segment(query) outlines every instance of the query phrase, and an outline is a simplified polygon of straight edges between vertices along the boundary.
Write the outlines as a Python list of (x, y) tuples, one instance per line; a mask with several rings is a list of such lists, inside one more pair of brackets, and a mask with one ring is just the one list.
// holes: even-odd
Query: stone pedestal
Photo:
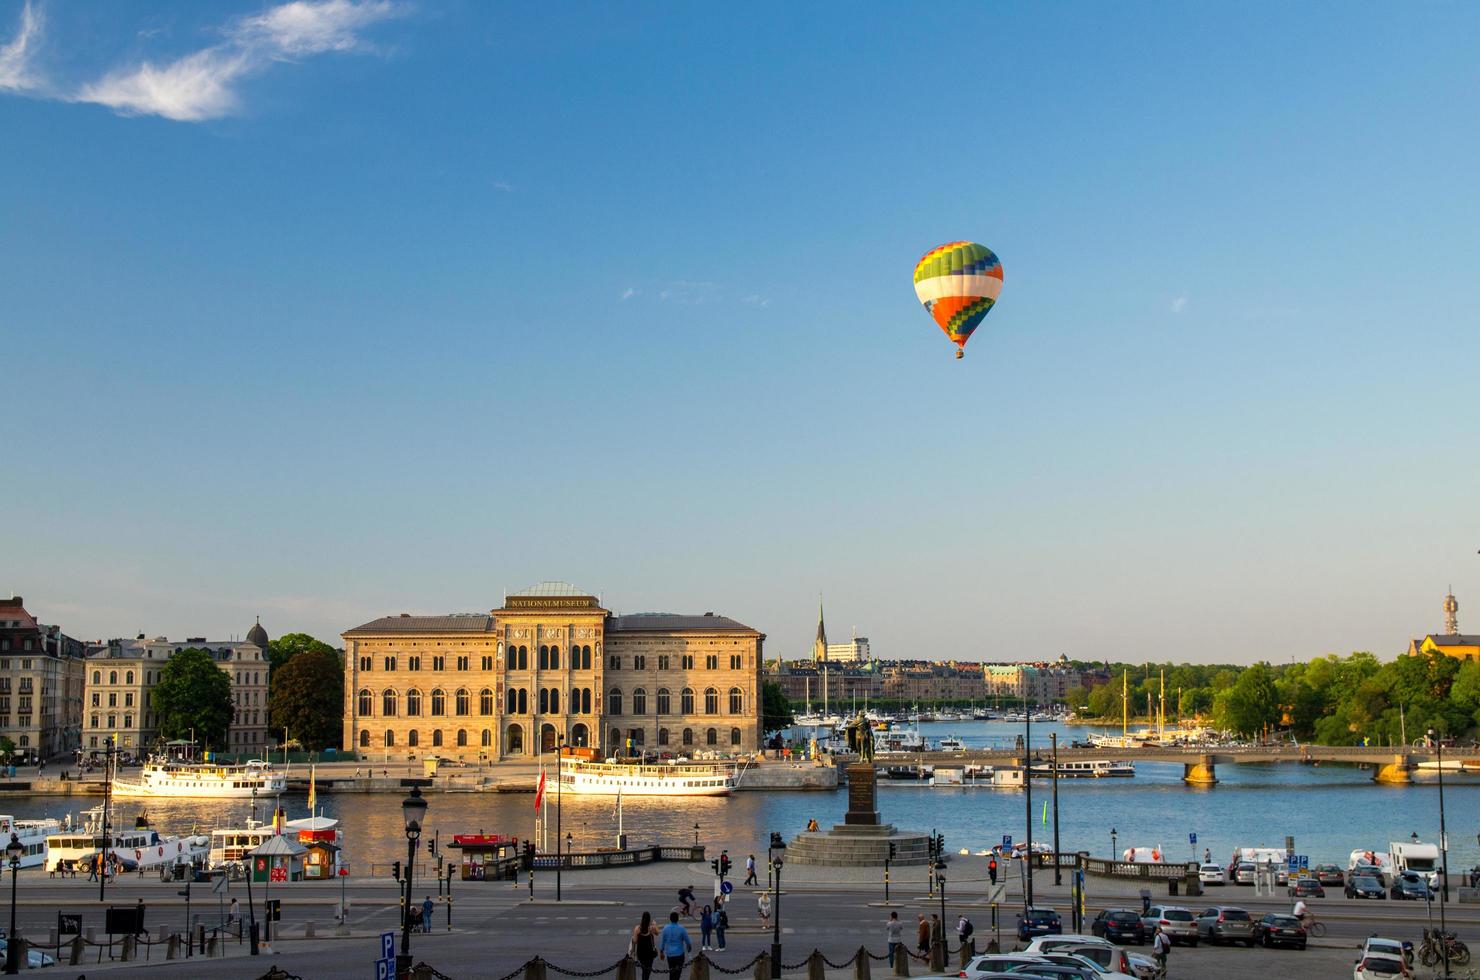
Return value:
[(869, 763), (855, 763), (847, 767), (849, 807), (843, 822), (848, 825), (875, 826), (880, 825), (880, 817), (877, 807), (876, 767)]
[(787, 848), (787, 861), (801, 865), (860, 866), (882, 866), (887, 858), (895, 866), (927, 864), (929, 859), (929, 836), (918, 832), (897, 830), (893, 825), (882, 823), (877, 804), (877, 773), (871, 763), (853, 763), (846, 768), (848, 783), (848, 806), (843, 823), (834, 825), (829, 831), (804, 832), (796, 836)]

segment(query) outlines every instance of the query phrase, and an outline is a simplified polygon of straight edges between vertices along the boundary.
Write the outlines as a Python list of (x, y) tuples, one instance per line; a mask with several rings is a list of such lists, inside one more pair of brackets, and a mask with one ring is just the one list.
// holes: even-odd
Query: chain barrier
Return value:
[(624, 957), (611, 966), (591, 971), (573, 971), (560, 968), (549, 962), (537, 957), (549, 971), (566, 976), (580, 978), (591, 978), (617, 971), (628, 958)]
[[(525, 971), (525, 965), (521, 965), (511, 972), (498, 979), (501, 980), (512, 980), (522, 975)], [(444, 974), (437, 973), (437, 977), (441, 980), (452, 980)]]
[(721, 974), (736, 975), (747, 973), (763, 958), (764, 954), (757, 954), (753, 959), (736, 969), (728, 969), (711, 960), (709, 962), (711, 969)]
[(303, 980), (303, 978), (295, 974), (292, 974), (274, 965), (267, 972), (256, 980)]
[[(426, 963), (423, 961), (417, 963), (413, 968), (412, 973), (423, 972), (431, 974), (437, 980), (452, 980), (452, 978)], [(523, 972), (524, 968), (522, 965), (520, 968), (500, 980), (511, 980)]]
[(888, 962), (891, 958), (888, 953), (875, 955), (865, 949), (864, 952), (869, 959), (878, 962)]
[(800, 970), (807, 966), (810, 959), (810, 955), (809, 957), (795, 964), (788, 964), (782, 963), (782, 970)]
[(842, 963), (835, 963), (828, 959), (825, 954), (820, 954), (820, 951), (814, 950), (814, 952), (821, 956), (822, 960), (829, 968), (841, 970), (850, 968), (853, 964), (854, 960), (850, 958), (846, 961)]

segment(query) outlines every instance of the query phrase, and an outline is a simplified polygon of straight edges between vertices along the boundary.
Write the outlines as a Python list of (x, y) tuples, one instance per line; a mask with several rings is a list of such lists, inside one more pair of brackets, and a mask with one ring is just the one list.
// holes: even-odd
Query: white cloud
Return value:
[(509, 182), (501, 180), (492, 180), (492, 185), (495, 189), (503, 191), (507, 193), (512, 192), (513, 188)]
[(1174, 314), (1180, 314), (1184, 312), (1187, 307), (1188, 301), (1187, 295), (1182, 294), (1172, 300), (1170, 306), (1170, 311)]
[(0, 90), (19, 92), (35, 90), (41, 87), (41, 79), (33, 73), (31, 62), (42, 28), (42, 18), (29, 1), (22, 8), (18, 32), (12, 40), (0, 48)]
[(113, 71), (78, 90), (71, 100), (105, 105), (124, 115), (155, 115), (178, 121), (201, 121), (231, 114), (241, 107), (237, 84), (249, 75), (265, 70), (274, 62), (333, 51), (365, 51), (374, 49), (357, 34), (362, 28), (406, 12), (405, 5), (387, 0), (292, 0), (254, 16), (238, 20), (223, 29), (227, 40), (161, 65), (146, 62)]
[(632, 287), (627, 287), (619, 296), (619, 301), (625, 301), (638, 295), (639, 291)]

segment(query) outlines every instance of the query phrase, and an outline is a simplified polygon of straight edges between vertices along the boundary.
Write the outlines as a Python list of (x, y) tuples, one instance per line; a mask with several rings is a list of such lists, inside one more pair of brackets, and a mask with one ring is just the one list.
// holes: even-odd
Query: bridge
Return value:
[[(1432, 748), (1393, 746), (1330, 746), (1284, 743), (1271, 745), (1233, 746), (1148, 746), (1115, 748), (1095, 747), (1081, 748), (1061, 746), (1057, 749), (1060, 763), (1078, 760), (1112, 759), (1130, 761), (1177, 763), (1184, 765), (1184, 781), (1192, 785), (1216, 785), (1216, 765), (1283, 762), (1365, 765), (1373, 770), (1373, 782), (1392, 785), (1411, 784), (1413, 773), (1420, 763), (1439, 760), (1439, 753)], [(878, 753), (876, 763), (886, 766), (894, 759), (901, 763), (1010, 765), (1024, 765), (1024, 753), (1021, 747), (973, 749), (958, 752)], [(1480, 748), (1452, 748), (1444, 750), (1444, 764), (1459, 763), (1480, 775)], [(1047, 746), (1036, 746), (1031, 759), (1036, 766), (1047, 763), (1050, 758)]]

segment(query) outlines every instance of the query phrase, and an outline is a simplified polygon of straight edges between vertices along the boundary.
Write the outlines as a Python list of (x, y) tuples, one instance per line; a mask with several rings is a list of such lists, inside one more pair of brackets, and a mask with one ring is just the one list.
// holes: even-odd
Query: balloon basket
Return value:
[(964, 350), (958, 349), (954, 355), (956, 359), (960, 359), (964, 358)]

